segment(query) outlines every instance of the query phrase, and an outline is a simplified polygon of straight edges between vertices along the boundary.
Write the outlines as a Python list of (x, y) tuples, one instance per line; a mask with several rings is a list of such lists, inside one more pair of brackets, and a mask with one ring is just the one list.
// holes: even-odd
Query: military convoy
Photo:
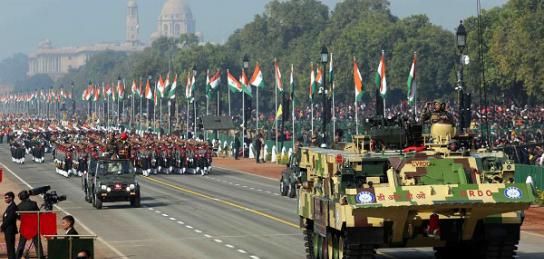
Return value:
[(132, 165), (132, 161), (127, 159), (116, 159), (100, 158), (99, 160), (91, 159), (89, 163), (89, 170), (82, 178), (82, 185), (85, 196), (85, 200), (93, 205), (97, 209), (101, 209), (104, 202), (108, 202), (129, 201), (132, 207), (140, 207), (141, 202), (140, 191), (140, 187), (136, 179), (135, 171)]
[[(404, 134), (404, 145), (377, 141), (370, 135), (354, 136), (352, 143), (337, 145), (338, 149), (329, 149), (314, 147), (302, 147), (296, 166), (296, 174), (292, 168), (284, 177), (296, 176), (293, 183), (299, 185), (298, 210), (308, 258), (374, 258), (376, 248), (415, 247), (434, 247), (436, 258), (513, 258), (519, 241), (523, 212), (535, 199), (532, 183), (514, 183), (515, 165), (502, 152), (470, 149), (470, 136), (456, 134), (452, 124), (434, 124), (424, 146), (416, 145), (420, 138), (412, 136), (411, 140)], [(392, 145), (402, 146), (410, 148), (388, 148)]]

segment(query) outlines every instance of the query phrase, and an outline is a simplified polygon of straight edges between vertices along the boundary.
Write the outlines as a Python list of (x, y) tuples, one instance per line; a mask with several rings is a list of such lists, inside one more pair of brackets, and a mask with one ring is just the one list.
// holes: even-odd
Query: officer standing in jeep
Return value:
[(445, 110), (445, 103), (444, 103), (439, 100), (435, 100), (434, 103), (434, 109), (433, 111), (429, 110), (431, 109), (431, 103), (429, 102), (424, 109), (421, 116), (421, 121), (424, 122), (430, 120), (432, 124), (439, 123), (449, 124), (453, 124), (453, 117), (450, 113)]

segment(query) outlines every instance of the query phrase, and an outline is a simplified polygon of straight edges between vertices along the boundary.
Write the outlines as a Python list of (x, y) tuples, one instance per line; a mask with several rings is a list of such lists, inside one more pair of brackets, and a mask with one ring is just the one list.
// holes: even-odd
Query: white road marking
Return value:
[(203, 232), (202, 231), (198, 229), (195, 229), (194, 232), (199, 233), (199, 234)]
[(218, 243), (222, 243), (223, 241), (219, 239), (214, 239), (214, 241)]
[(148, 208), (148, 210), (153, 211), (155, 209), (153, 208)]
[(207, 234), (205, 234), (203, 235), (207, 238), (212, 238), (212, 236)]
[(172, 217), (168, 218), (173, 221), (176, 221), (176, 219)]
[(170, 216), (167, 214), (161, 214), (162, 216), (166, 217)]
[(193, 227), (189, 225), (186, 225), (186, 228), (191, 229), (193, 229)]
[[(120, 251), (105, 240), (99, 236), (81, 221), (78, 221), (79, 226), (80, 226), (87, 231), (90, 235), (97, 236), (97, 240), (103, 244), (111, 250), (118, 256), (123, 259), (130, 259)], [(18, 175), (14, 172), (7, 166), (4, 163), (0, 162), (0, 166), (1, 165), (16, 178), (30, 189), (34, 188)], [(71, 213), (70, 213), (57, 204), (58, 205), (54, 205), (56, 208), (66, 215), (71, 215)]]
[(230, 244), (225, 244), (226, 247), (230, 248), (234, 248), (234, 246)]
[(182, 221), (177, 221), (177, 223), (183, 225), (185, 223)]
[(261, 259), (257, 256), (254, 255), (250, 256), (250, 258), (255, 259)]
[(244, 254), (248, 253), (244, 250), (240, 249), (236, 250), (240, 253)]

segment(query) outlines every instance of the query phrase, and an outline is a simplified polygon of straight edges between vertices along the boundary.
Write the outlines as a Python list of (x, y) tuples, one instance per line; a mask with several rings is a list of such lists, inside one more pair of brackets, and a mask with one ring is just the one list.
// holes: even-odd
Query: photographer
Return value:
[[(19, 200), (21, 201), (17, 206), (17, 212), (35, 211), (39, 211), (39, 208), (36, 202), (29, 199), (29, 192), (25, 190), (26, 191), (21, 191), (18, 195)], [(23, 257), (24, 250), (26, 243), (27, 239), (20, 235), (19, 242), (17, 249), (17, 258)], [(38, 248), (38, 240), (39, 236), (37, 235), (31, 240), (35, 248), (36, 254), (43, 255), (43, 249), (40, 245)]]

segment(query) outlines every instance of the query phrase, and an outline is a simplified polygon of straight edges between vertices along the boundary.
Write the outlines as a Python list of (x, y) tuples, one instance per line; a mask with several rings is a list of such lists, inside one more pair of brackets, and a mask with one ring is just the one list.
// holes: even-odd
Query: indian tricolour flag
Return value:
[(360, 101), (362, 98), (364, 92), (362, 80), (362, 76), (357, 63), (354, 58), (353, 65), (354, 80), (355, 92), (355, 99), (356, 101)]
[(381, 60), (376, 73), (376, 79), (375, 77), (376, 84), (379, 88), (380, 94), (382, 97), (386, 96), (387, 92), (386, 72), (385, 60), (384, 57), (384, 51), (382, 50)]
[(209, 84), (210, 88), (214, 90), (218, 87), (220, 83), (221, 75), (220, 71), (218, 70), (209, 80)]
[(414, 53), (413, 57), (413, 61), (411, 67), (409, 76), (407, 81), (408, 93), (407, 98), (409, 103), (412, 104), (415, 102), (416, 94), (416, 53)]
[(242, 90), (242, 84), (231, 74), (229, 70), (227, 70), (228, 84), (229, 87), (232, 92), (237, 93), (241, 92)]
[(159, 80), (156, 85), (156, 89), (158, 92), (161, 98), (164, 97), (165, 92), (166, 88), (166, 84), (162, 77), (162, 75), (160, 75)]
[(175, 99), (176, 96), (177, 80), (178, 75), (176, 73), (174, 80), (171, 85), (169, 90), (169, 94), (168, 95), (169, 99)]
[(244, 93), (251, 97), (252, 97), (251, 85), (249, 79), (248, 79), (244, 69), (242, 69), (242, 75), (240, 81), (242, 84), (242, 89)]
[(264, 87), (264, 82), (262, 72), (259, 63), (257, 63), (252, 76), (250, 80), (250, 84), (256, 87), (260, 87), (260, 88)]
[(274, 64), (275, 70), (275, 77), (276, 85), (279, 91), (282, 92), (283, 92), (283, 88), (281, 72), (279, 66), (277, 62), (275, 60)]
[(153, 95), (150, 83), (150, 82), (149, 78), (146, 82), (145, 95), (144, 97), (149, 100), (153, 99)]
[(315, 72), (314, 67), (312, 62), (310, 67), (311, 69), (310, 82), (309, 89), (309, 98), (312, 99), (313, 99), (313, 96), (316, 90)]

